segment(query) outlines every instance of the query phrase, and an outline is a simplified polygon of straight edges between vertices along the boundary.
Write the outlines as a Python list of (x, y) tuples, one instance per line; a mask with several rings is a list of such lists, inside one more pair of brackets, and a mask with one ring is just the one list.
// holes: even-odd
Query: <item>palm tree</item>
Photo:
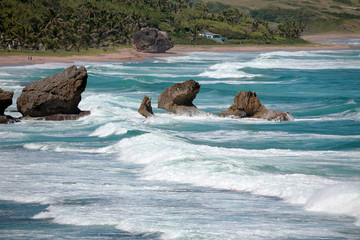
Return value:
[(207, 14), (208, 14), (209, 10), (204, 3), (198, 3), (196, 6), (196, 10), (200, 11), (202, 16), (202, 18), (206, 18)]
[(196, 24), (191, 27), (190, 28), (191, 35), (190, 38), (190, 42), (193, 42), (194, 46), (196, 46), (197, 41), (200, 37), (200, 27)]
[(305, 30), (305, 26), (302, 22), (298, 22), (294, 20), (291, 20), (284, 23), (279, 24), (278, 27), (278, 28), (283, 35), (287, 38), (299, 38), (304, 30)]

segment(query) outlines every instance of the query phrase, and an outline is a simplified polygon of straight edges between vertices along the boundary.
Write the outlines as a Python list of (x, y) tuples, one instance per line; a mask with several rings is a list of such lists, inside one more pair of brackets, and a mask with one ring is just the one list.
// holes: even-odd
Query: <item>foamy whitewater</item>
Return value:
[[(316, 51), (288, 51), (237, 53), (191, 53), (185, 55), (151, 59), (142, 62), (108, 63), (75, 63), (86, 67), (89, 75), (87, 87), (80, 104), (81, 110), (91, 110), (91, 115), (75, 121), (53, 122), (25, 120), (20, 123), (0, 126), (0, 239), (360, 239), (360, 50)], [(157, 98), (167, 87), (191, 78), (201, 83), (201, 89), (194, 102), (197, 107), (214, 115), (189, 117), (173, 115), (157, 108)], [(217, 114), (230, 106), (239, 90), (256, 92), (262, 103), (270, 109), (290, 112), (295, 119), (290, 122), (271, 122), (263, 120), (218, 118)], [(48, 63), (36, 65), (0, 67), (0, 88), (15, 91), (14, 104), (7, 110), (16, 110), (16, 99), (27, 84), (58, 72), (71, 64)], [(146, 119), (136, 113), (144, 95), (151, 97), (155, 117)], [(359, 40), (346, 40), (359, 45)]]

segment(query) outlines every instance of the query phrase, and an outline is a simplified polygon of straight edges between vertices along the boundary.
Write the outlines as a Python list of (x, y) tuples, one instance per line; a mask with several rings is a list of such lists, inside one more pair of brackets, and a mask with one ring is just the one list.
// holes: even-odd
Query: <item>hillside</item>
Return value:
[[(274, 1), (270, 0), (222, 0), (220, 5), (223, 4), (235, 7), (255, 18), (257, 18), (277, 23), (292, 19), (304, 22), (307, 26), (307, 27), (304, 33), (309, 34), (331, 32), (354, 33), (360, 33), (360, 0), (303, 0), (299, 1), (289, 0), (278, 0)], [(213, 0), (203, 0), (209, 6), (215, 6), (220, 4)]]
[(143, 27), (153, 27), (169, 33), (175, 44), (223, 44), (223, 42), (199, 37), (199, 33), (205, 30), (216, 33), (228, 38), (224, 44), (276, 44), (301, 43), (300, 36), (304, 28), (299, 22), (291, 21), (279, 25), (279, 27), (270, 25), (267, 21), (257, 20), (235, 8), (224, 8), (212, 13), (202, 2), (187, 0), (75, 0), (70, 1), (64, 0), (1, 0), (0, 5), (0, 46), (5, 50), (54, 50), (77, 51), (90, 48), (114, 47), (120, 44), (131, 45), (131, 35)]

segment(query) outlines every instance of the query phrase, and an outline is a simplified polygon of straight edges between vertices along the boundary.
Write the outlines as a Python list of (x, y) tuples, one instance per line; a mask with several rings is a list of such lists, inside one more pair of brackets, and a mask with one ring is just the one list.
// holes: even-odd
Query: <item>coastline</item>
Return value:
[(326, 33), (326, 34), (308, 35), (302, 36), (301, 38), (307, 41), (313, 42), (318, 40), (335, 39), (340, 39), (353, 38), (360, 39), (360, 33), (346, 33), (342, 34), (332, 33)]
[(76, 55), (63, 57), (51, 56), (34, 56), (30, 61), (26, 55), (6, 56), (0, 56), (0, 66), (35, 64), (50, 63), (48, 62), (61, 63), (88, 62), (121, 62), (141, 60), (159, 56), (163, 57), (170, 56), (182, 55), (187, 52), (243, 52), (266, 51), (277, 51), (281, 50), (288, 51), (322, 50), (337, 50), (354, 49), (359, 47), (349, 45), (331, 44), (317, 43), (313, 41), (317, 40), (341, 38), (360, 38), (360, 34), (350, 34), (346, 35), (332, 34), (328, 34), (324, 35), (313, 35), (305, 36), (302, 38), (312, 43), (310, 45), (298, 46), (268, 46), (264, 45), (254, 46), (207, 46), (176, 46), (165, 53), (142, 53), (130, 48), (119, 48), (117, 53), (109, 53), (93, 55)]

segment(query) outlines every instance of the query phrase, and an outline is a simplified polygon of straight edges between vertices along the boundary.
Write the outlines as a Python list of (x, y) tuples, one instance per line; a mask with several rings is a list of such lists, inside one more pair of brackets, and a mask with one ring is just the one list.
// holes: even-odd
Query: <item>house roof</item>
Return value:
[(220, 34), (213, 33), (209, 31), (205, 30), (204, 29), (203, 34), (215, 35), (219, 35)]

